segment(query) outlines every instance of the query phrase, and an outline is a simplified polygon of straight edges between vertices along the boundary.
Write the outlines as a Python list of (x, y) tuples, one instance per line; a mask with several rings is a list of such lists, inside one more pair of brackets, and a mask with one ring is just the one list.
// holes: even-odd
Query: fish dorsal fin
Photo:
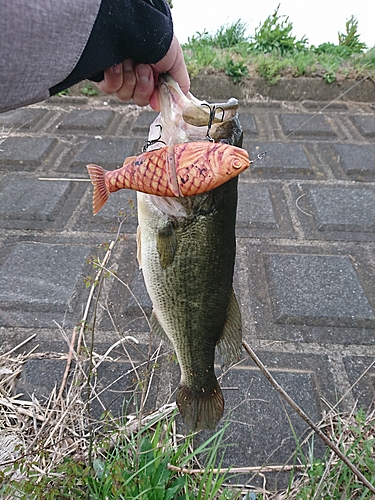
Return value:
[(174, 258), (177, 248), (177, 239), (174, 228), (170, 222), (167, 222), (164, 226), (158, 228), (157, 235), (157, 249), (159, 254), (161, 267), (165, 269), (173, 263)]
[(242, 322), (240, 309), (233, 289), (232, 287), (225, 323), (222, 334), (216, 346), (216, 351), (221, 361), (222, 365), (227, 367), (240, 359), (242, 347)]
[(139, 266), (139, 269), (142, 269), (142, 264), (141, 245), (141, 240), (142, 242), (141, 233), (141, 229), (139, 225), (137, 227), (137, 233), (136, 237), (137, 245), (137, 258)]
[(153, 310), (151, 316), (150, 321), (150, 325), (154, 334), (156, 335), (165, 342), (171, 347), (173, 347), (173, 345), (162, 326), (161, 326), (157, 317), (154, 311)]

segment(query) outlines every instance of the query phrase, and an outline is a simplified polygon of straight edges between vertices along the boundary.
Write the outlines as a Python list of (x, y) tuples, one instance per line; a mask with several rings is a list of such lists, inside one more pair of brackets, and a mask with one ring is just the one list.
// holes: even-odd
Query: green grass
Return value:
[[(175, 499), (228, 500), (236, 497), (236, 492), (222, 486), (229, 474), (219, 474), (212, 469), (223, 454), (222, 441), (227, 425), (225, 425), (201, 445), (193, 449), (193, 434), (184, 438), (180, 436), (175, 443), (173, 439), (174, 416), (170, 418), (156, 418), (139, 431), (129, 435), (124, 431), (116, 431), (96, 440), (93, 452), (95, 457), (90, 466), (87, 460), (67, 456), (56, 466), (47, 472), (41, 474), (41, 465), (22, 458), (12, 466), (22, 478), (5, 481), (6, 476), (10, 474), (11, 467), (0, 474), (3, 485), (0, 489), (0, 498), (27, 499), (82, 499), (89, 498), (93, 500), (171, 500)], [(204, 467), (198, 476), (183, 474), (167, 466), (171, 465), (177, 468), (187, 468), (196, 463), (197, 458), (204, 456)]]
[(305, 36), (300, 39), (293, 35), (293, 25), (288, 16), (279, 15), (279, 6), (265, 21), (256, 28), (253, 35), (247, 35), (247, 24), (240, 19), (233, 23), (219, 28), (216, 33), (196, 32), (183, 47), (185, 61), (190, 75), (194, 77), (200, 74), (224, 73), (232, 77), (235, 83), (247, 78), (262, 77), (266, 78), (270, 85), (275, 84), (282, 77), (294, 77), (303, 76), (323, 78), (328, 83), (349, 78), (375, 77), (375, 48), (368, 50), (366, 46), (360, 39), (358, 22), (353, 15), (347, 20), (344, 32), (338, 34), (338, 44), (328, 43), (310, 47)]
[[(311, 444), (308, 456), (304, 454), (296, 436), (297, 460), (305, 466), (306, 471), (303, 478), (296, 481), (292, 476), (289, 488), (289, 497), (298, 500), (323, 499), (339, 500), (346, 499), (370, 500), (374, 498), (373, 494), (360, 482), (349, 467), (340, 460), (328, 449), (323, 459), (314, 459), (313, 444)], [(328, 418), (324, 425), (331, 442), (338, 443), (341, 450), (355, 467), (362, 472), (371, 485), (375, 485), (375, 413), (366, 414), (361, 408), (357, 413), (346, 415), (337, 414)]]

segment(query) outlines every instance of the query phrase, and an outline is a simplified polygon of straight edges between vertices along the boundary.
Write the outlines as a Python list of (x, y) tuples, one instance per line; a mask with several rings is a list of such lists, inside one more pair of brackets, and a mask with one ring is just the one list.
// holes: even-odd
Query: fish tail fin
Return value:
[(202, 429), (206, 429), (213, 430), (222, 417), (224, 409), (224, 398), (218, 382), (215, 376), (215, 383), (213, 387), (208, 390), (201, 389), (200, 391), (189, 388), (187, 385), (183, 384), (180, 385), (177, 392), (177, 404), (182, 417), (184, 421), (190, 430), (194, 431)]
[(105, 175), (107, 171), (100, 166), (94, 164), (90, 164), (85, 166), (89, 173), (91, 181), (94, 187), (93, 198), (93, 214), (96, 215), (106, 202), (109, 196), (109, 192), (105, 182)]

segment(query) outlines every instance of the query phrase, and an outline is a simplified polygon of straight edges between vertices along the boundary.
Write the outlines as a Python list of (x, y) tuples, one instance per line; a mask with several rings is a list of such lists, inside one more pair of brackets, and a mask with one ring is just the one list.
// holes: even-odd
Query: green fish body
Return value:
[[(138, 230), (138, 258), (153, 306), (151, 321), (153, 332), (172, 344), (177, 356), (181, 371), (181, 379), (177, 393), (177, 403), (183, 419), (191, 430), (214, 429), (223, 414), (224, 398), (214, 371), (215, 351), (216, 348), (223, 364), (228, 365), (239, 358), (241, 350), (241, 315), (233, 289), (233, 276), (235, 260), (235, 231), (238, 177), (209, 192), (191, 197), (164, 198), (137, 192), (139, 225)], [(163, 89), (168, 98), (166, 103), (161, 100), (161, 116), (162, 138), (167, 144), (174, 140), (166, 131), (177, 130), (180, 141), (181, 135), (186, 134), (186, 141), (192, 141), (191, 137), (199, 137), (207, 132), (207, 113), (203, 118), (204, 126), (200, 126), (200, 116), (196, 119), (198, 124), (184, 126), (184, 120), (180, 120), (177, 128), (169, 123), (176, 115), (176, 106), (189, 102), (189, 111), (194, 117), (194, 107), (183, 95), (181, 104), (176, 98), (173, 86), (174, 113), (171, 119), (171, 104), (167, 89)], [(238, 146), (243, 136), (236, 113), (221, 123), (213, 132), (221, 139)], [(203, 108), (194, 100), (200, 114)], [(171, 84), (169, 79), (164, 85)]]

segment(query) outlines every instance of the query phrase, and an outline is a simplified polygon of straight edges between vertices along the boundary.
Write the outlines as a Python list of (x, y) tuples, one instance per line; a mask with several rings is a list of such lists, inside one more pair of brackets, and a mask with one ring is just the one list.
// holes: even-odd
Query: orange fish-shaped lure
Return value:
[(243, 171), (250, 165), (249, 154), (243, 149), (227, 144), (202, 141), (178, 144), (173, 146), (166, 146), (156, 150), (145, 152), (139, 155), (126, 158), (122, 167), (112, 171), (107, 171), (97, 165), (91, 164), (87, 166), (91, 181), (94, 187), (93, 202), (93, 209), (94, 215), (99, 211), (107, 200), (110, 193), (123, 189), (130, 189), (149, 194), (167, 197), (191, 196), (207, 192), (223, 184)]

